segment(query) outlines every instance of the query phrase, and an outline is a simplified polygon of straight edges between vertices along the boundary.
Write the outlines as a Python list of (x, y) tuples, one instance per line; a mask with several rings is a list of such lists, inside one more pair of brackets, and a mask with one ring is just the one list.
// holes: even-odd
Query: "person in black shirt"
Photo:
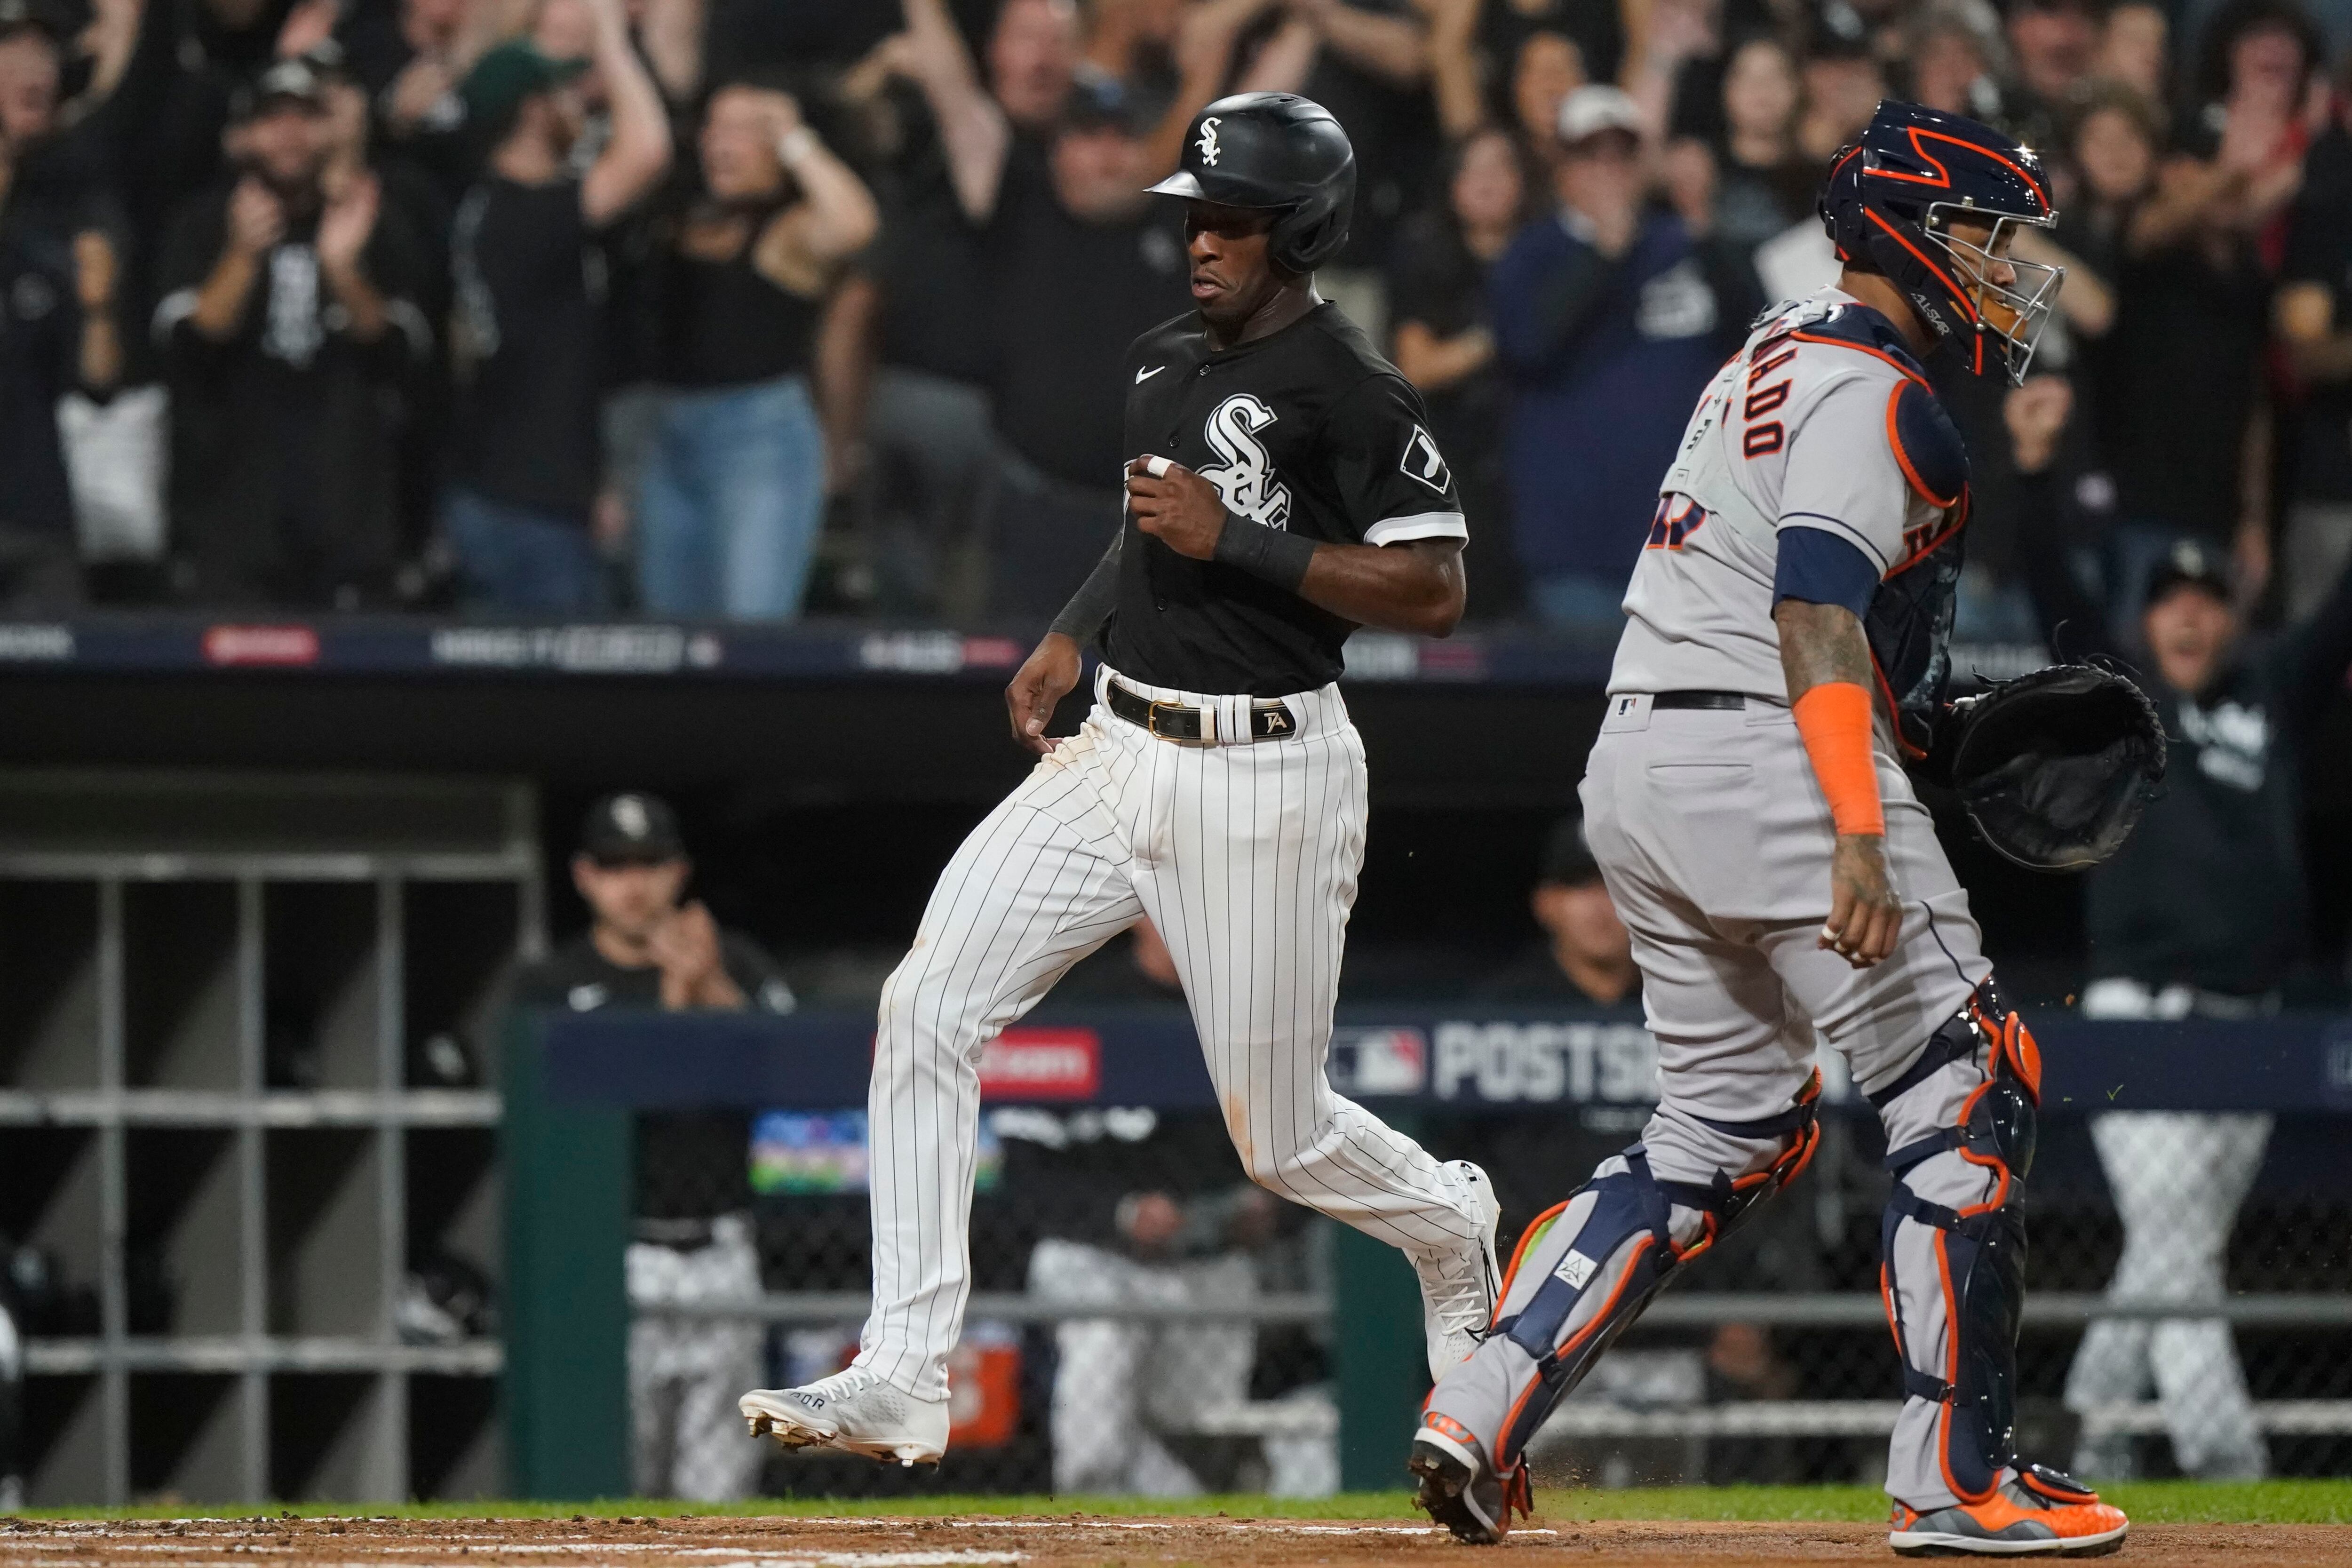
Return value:
[(321, 82), (308, 63), (290, 59), (272, 67), (255, 83), (233, 140), (242, 172), (233, 183), (196, 196), (183, 210), (162, 250), (153, 330), (171, 377), (173, 437), (171, 489), (175, 541), (199, 596), (215, 604), (264, 601), (347, 609), (388, 597), (399, 547), (395, 472), (409, 386), (428, 363), (434, 332), (416, 303), (425, 288), (425, 253), (365, 172), (326, 182), (328, 139)]
[(276, 62), (277, 43), (292, 8), (292, 0), (150, 0), (139, 6), (135, 47), (103, 119), (134, 232), (145, 237), (168, 234), (173, 217), (189, 197), (233, 172), (226, 165), (236, 161), (226, 143), (239, 138), (240, 101), (250, 84)]
[(1619, 1007), (1639, 1005), (1640, 974), (1633, 958), (1629, 934), (1616, 912), (1583, 831), (1580, 816), (1558, 822), (1545, 842), (1537, 885), (1530, 895), (1530, 911), (1546, 936), (1509, 966), (1482, 982), (1470, 993), (1473, 1000), (1498, 1003), (1553, 1003), (1580, 1007)]
[(111, 394), (123, 361), (112, 317), (117, 270), (112, 246), (101, 231), (86, 231), (68, 249), (15, 226), (0, 214), (0, 612), (51, 616), (72, 609), (81, 601), (73, 507), (57, 414), (61, 396), (76, 389), (100, 400)]
[[(1300, 90), (1329, 109), (1358, 147), (1362, 199), (1343, 257), (1331, 265), (1374, 268), (1383, 263), (1395, 223), (1422, 205), (1432, 185), (1441, 140), (1429, 87), (1429, 25), (1423, 7), (1411, 0), (1288, 0), (1288, 26), (1304, 34), (1313, 56)], [(1278, 35), (1267, 53), (1279, 56), (1285, 44)]]
[[(2234, 605), (2239, 589), (2219, 549), (2200, 540), (2177, 541), (2152, 570), (2138, 627), (2153, 673), (2137, 678), (2157, 705), (2173, 747), (2164, 792), (2150, 804), (2126, 847), (2090, 876), (2087, 909), (2093, 980), (2122, 976), (2156, 991), (2171, 986), (2261, 1007), (2275, 1005), (2275, 994), (2298, 959), (2307, 905), (2300, 828), (2300, 751), (2352, 665), (2352, 572), (2341, 573), (2316, 610), (2272, 638), (2250, 637)], [(2048, 466), (2068, 412), (2063, 383), (2039, 377), (2011, 395), (2009, 416), (2019, 468), (2020, 531), (2040, 613), (2053, 642), (2072, 657), (2119, 653), (2066, 567)]]
[(793, 997), (770, 958), (747, 937), (719, 933), (703, 904), (679, 901), (693, 870), (673, 810), (661, 799), (638, 792), (606, 796), (592, 809), (571, 868), (574, 888), (593, 912), (590, 930), (518, 973), (511, 994), (517, 1005), (593, 1012), (606, 1007), (793, 1011)]
[(810, 388), (811, 345), (820, 309), (845, 260), (874, 239), (877, 210), (865, 184), (803, 122), (792, 97), (749, 84), (729, 84), (711, 95), (698, 143), (702, 191), (679, 216), (660, 226), (656, 281), (655, 378), (665, 389), (640, 480), (637, 519), (638, 591), (646, 608), (666, 615), (788, 621), (798, 616), (822, 519), (825, 480), (824, 439)]
[[(440, 326), (450, 319), (450, 242), (453, 206), (440, 182), (403, 151), (383, 146), (376, 133), (366, 89), (354, 74), (341, 46), (330, 38), (301, 58), (320, 73), (326, 112), (328, 151), (322, 182), (331, 187), (371, 174), (380, 186), (383, 205), (417, 243), (422, 265), (415, 302), (427, 321)], [(436, 333), (431, 366), (411, 380), (410, 411), (402, 434), (399, 523), (404, 555), (415, 555), (436, 531), (446, 476), (444, 459), (450, 435), (451, 395), (446, 332)]]
[(2305, 160), (2306, 185), (2291, 214), (2284, 276), (2273, 305), (2273, 335), (2282, 345), (2303, 394), (2299, 405), (2281, 414), (2281, 427), (2286, 435), (2288, 492), (2281, 576), (2287, 615), (2295, 619), (2313, 612), (2352, 552), (2352, 133), (2337, 122), (2316, 142)]
[[(1495, 358), (1495, 338), (1485, 293), (1487, 267), (1503, 252), (1527, 216), (1530, 183), (1516, 141), (1502, 129), (1489, 125), (1474, 132), (1454, 149), (1444, 199), (1402, 226), (1389, 278), (1396, 365), (1426, 400), (1433, 436), (1452, 459), (1465, 509), (1489, 526), (1504, 523), (1507, 492), (1502, 463), (1506, 387)], [(1517, 574), (1496, 571), (1492, 563), (1482, 573), (1470, 615), (1491, 619), (1510, 606)]]
[(2316, 35), (2299, 7), (2273, 0), (2242, 0), (2227, 7), (2206, 31), (2199, 91), (2213, 100), (2175, 126), (2174, 145), (2123, 230), (2116, 323), (2096, 357), (2102, 377), (2093, 406), (2101, 449), (2119, 484), (2118, 523), (2111, 542), (2110, 611), (2115, 636), (2126, 641), (2143, 607), (2148, 574), (2178, 536), (2189, 536), (2234, 556), (2234, 581), (2250, 604), (2269, 580), (2271, 448), (2265, 381), (2278, 225), (2303, 182), (2301, 113)]
[(0, 609), (13, 614), (57, 615), (80, 602), (74, 512), (58, 416), (59, 399), (75, 389), (100, 401), (110, 395), (122, 372), (123, 353), (114, 318), (119, 272), (116, 245), (103, 226), (102, 192), (89, 189), (89, 169), (59, 142), (56, 121), (59, 79), (58, 45), (39, 15), (16, 1), (0, 5)]
[(1757, 247), (1811, 217), (1811, 194), (1820, 171), (1797, 153), (1794, 137), (1801, 96), (1798, 66), (1786, 46), (1776, 37), (1762, 35), (1738, 42), (1727, 56), (1721, 89), (1723, 128), (1715, 148), (1718, 160), (1714, 212), (1715, 232), (1721, 242), (1751, 258)]
[[(112, 151), (107, 128), (113, 118), (108, 98), (117, 67), (102, 55), (95, 59), (81, 52), (86, 39), (70, 51), (57, 29), (64, 23), (54, 0), (0, 0), (0, 189), (5, 189), (10, 227), (36, 230), (60, 243), (79, 233), (100, 229), (122, 237), (130, 226), (112, 189)], [(87, 84), (69, 93), (70, 79)]]
[(991, 605), (998, 614), (1036, 624), (1051, 617), (1087, 577), (1104, 524), (1119, 511), (1122, 451), (1119, 407), (1100, 392), (1137, 334), (1182, 304), (1182, 243), (1169, 218), (1140, 188), (1148, 176), (1141, 124), (1118, 83), (1097, 79), (1080, 84), (1043, 168), (1017, 160), (1005, 170), (987, 239), (998, 338), (992, 379), (996, 430), (1009, 451), (988, 531), (992, 556)]
[(1561, 153), (1559, 139), (1559, 110), (1571, 94), (1591, 82), (1576, 42), (1563, 34), (1548, 29), (1530, 32), (1519, 38), (1511, 59), (1508, 92), (1510, 118), (1514, 132), (1528, 153), (1541, 180), (1549, 180)]
[[(1097, 391), (1138, 331), (1181, 306), (1181, 240), (1140, 189), (1155, 174), (1146, 111), (1118, 80), (1095, 75), (1074, 80), (1047, 43), (1066, 6), (1024, 0), (1003, 12), (990, 47), (992, 90), (982, 90), (977, 71), (940, 0), (908, 0), (900, 66), (919, 82), (939, 130), (950, 183), (979, 240), (978, 260), (987, 320), (985, 366), (996, 441), (990, 501), (979, 521), (992, 554), (987, 605), (1000, 616), (1047, 620), (1085, 577), (1095, 552), (1083, 543), (1118, 506), (1118, 413)], [(891, 403), (908, 404), (904, 387), (888, 389)], [(930, 302), (932, 312), (953, 304), (949, 293)]]
[(455, 149), (468, 110), (459, 89), (478, 43), (470, 37), (467, 0), (380, 0), (353, 6), (337, 31), (355, 72), (368, 89), (386, 138), (394, 143), (417, 152), (441, 168)]
[[(1362, 623), (1426, 636), (1450, 633), (1462, 612), (1464, 521), (1452, 479), (1412, 387), (1313, 287), (1313, 271), (1344, 243), (1353, 190), (1353, 153), (1337, 122), (1318, 105), (1286, 94), (1246, 94), (1212, 102), (1192, 123), (1181, 170), (1154, 189), (1184, 198), (1193, 311), (1144, 333), (1113, 384), (1126, 398), (1127, 513), (1110, 550), (1006, 689), (1013, 733), (1041, 759), (1028, 779), (969, 837), (940, 879), (910, 951), (885, 987), (869, 1095), (875, 1304), (852, 1367), (804, 1388), (751, 1391), (740, 1404), (754, 1432), (912, 1463), (938, 1458), (948, 1440), (945, 1359), (958, 1341), (970, 1280), (969, 1226), (982, 1048), (1088, 952), (1144, 917), (1167, 938), (1243, 1167), (1259, 1184), (1402, 1248), (1420, 1275), (1430, 1364), (1441, 1370), (1467, 1353), (1492, 1316), (1496, 1203), (1484, 1171), (1438, 1161), (1332, 1089), (1324, 1072), (1346, 923), (1360, 863), (1366, 798), (1362, 752), (1336, 684), (1345, 637)], [(1054, 707), (1078, 681), (1082, 643), (1099, 640), (1106, 658), (1093, 712), (1076, 738), (1045, 735)]]
[[(506, 993), (514, 1007), (589, 1013), (614, 1008), (790, 1013), (795, 999), (771, 958), (748, 938), (719, 931), (700, 901), (680, 902), (692, 869), (672, 808), (650, 794), (625, 793), (601, 799), (590, 811), (572, 868), (573, 885), (593, 912), (591, 930), (514, 973)], [(625, 1260), (631, 1300), (640, 1308), (756, 1295), (762, 1287), (750, 1215), (750, 1117), (740, 1110), (647, 1112), (636, 1118), (636, 1236)], [(631, 1325), (630, 1366), (635, 1480), (639, 1494), (729, 1501), (751, 1495), (758, 1480), (759, 1453), (733, 1431), (726, 1402), (760, 1366), (761, 1334), (757, 1325), (646, 1316)]]
[(582, 614), (604, 607), (604, 569), (590, 531), (601, 462), (598, 419), (604, 376), (604, 258), (598, 237), (653, 187), (671, 153), (667, 121), (656, 91), (628, 43), (618, 0), (595, 0), (595, 63), (613, 105), (613, 134), (585, 173), (572, 173), (571, 154), (583, 125), (578, 62), (551, 60), (528, 41), (506, 42), (483, 56), (463, 83), (469, 122), (492, 148), (481, 177), (459, 204), (454, 227), (456, 409), (442, 527), (457, 552), (465, 598), (477, 608)]
[[(2299, 784), (2303, 746), (2352, 666), (2352, 570), (2344, 574), (2312, 616), (2262, 642), (2243, 636), (2230, 572), (2215, 545), (2182, 539), (2151, 570), (2140, 625), (2153, 672), (2138, 679), (2157, 706), (2171, 746), (2166, 782), (2124, 848), (2089, 875), (2086, 911), (2091, 960), (2081, 1010), (2094, 1017), (2259, 1017), (2275, 1010), (2307, 922)], [(2120, 1111), (2095, 1117), (2091, 1132), (2125, 1223), (2125, 1247), (2110, 1289), (2118, 1297), (2204, 1302), (2225, 1291), (2223, 1258), (2232, 1220), (2260, 1166), (2272, 1123), (2267, 1113)], [(2066, 1401), (2085, 1414), (2140, 1398), (2151, 1381), (2160, 1393), (2178, 1464), (2202, 1479), (2259, 1479), (2269, 1460), (2225, 1322), (2186, 1320), (2095, 1322), (2077, 1352)], [(2066, 572), (2047, 471), (2068, 411), (2063, 384), (2040, 377), (2012, 394), (2009, 412), (2029, 564), (2050, 636), (2075, 657), (2104, 652), (2100, 616)], [(2086, 1420), (2075, 1468), (2089, 1475), (2129, 1476), (2129, 1436)]]

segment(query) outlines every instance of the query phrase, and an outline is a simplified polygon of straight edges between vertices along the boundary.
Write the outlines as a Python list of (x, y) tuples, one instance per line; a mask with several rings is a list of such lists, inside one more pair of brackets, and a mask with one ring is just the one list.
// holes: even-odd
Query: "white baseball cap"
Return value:
[(1596, 134), (1613, 131), (1626, 132), (1639, 139), (1643, 129), (1640, 112), (1632, 96), (1615, 86), (1589, 84), (1570, 94), (1562, 102), (1559, 116), (1559, 135), (1562, 144), (1572, 145)]

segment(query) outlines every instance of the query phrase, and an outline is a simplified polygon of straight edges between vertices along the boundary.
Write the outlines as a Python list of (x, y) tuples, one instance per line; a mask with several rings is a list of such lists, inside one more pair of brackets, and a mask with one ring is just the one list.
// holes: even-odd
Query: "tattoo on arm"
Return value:
[(1857, 617), (1844, 606), (1784, 598), (1773, 609), (1789, 699), (1792, 704), (1814, 687), (1832, 682), (1852, 682), (1869, 691), (1875, 689), (1868, 642)]

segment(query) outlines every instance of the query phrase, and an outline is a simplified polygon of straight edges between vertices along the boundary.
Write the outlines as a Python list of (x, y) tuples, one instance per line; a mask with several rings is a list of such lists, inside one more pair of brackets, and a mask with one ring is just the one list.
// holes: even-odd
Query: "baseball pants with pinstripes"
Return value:
[[(1108, 670), (1097, 673), (1097, 702), (1077, 736), (1061, 742), (965, 840), (935, 887), (912, 948), (884, 989), (869, 1100), (874, 1300), (857, 1361), (919, 1398), (945, 1396), (944, 1359), (958, 1341), (970, 1286), (969, 1236), (982, 1047), (1036, 1004), (1075, 963), (1141, 918), (1149, 917), (1169, 943), (1233, 1141), (1250, 1176), (1271, 1190), (1414, 1254), (1454, 1250), (1480, 1233), (1470, 1198), (1426, 1152), (1329, 1088), (1324, 1070), (1346, 928), (1361, 863), (1367, 815), (1364, 753), (1336, 686), (1285, 697), (1297, 732), (1286, 738), (1212, 746), (1171, 743), (1111, 714), (1101, 699)], [(1248, 735), (1248, 700), (1159, 689), (1120, 678), (1130, 689), (1155, 700), (1217, 710), (1219, 733)]]

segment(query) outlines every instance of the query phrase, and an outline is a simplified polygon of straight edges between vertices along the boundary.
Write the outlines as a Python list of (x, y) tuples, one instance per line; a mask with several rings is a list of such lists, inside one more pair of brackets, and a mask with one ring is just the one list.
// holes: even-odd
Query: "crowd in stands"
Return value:
[[(2236, 610), (2290, 622), (2319, 605), (2352, 543), (2352, 103), (2336, 70), (2352, 40), (2350, 0), (0, 0), (0, 611), (54, 615), (89, 603), (790, 619), (811, 613), (1040, 622), (1086, 574), (1118, 516), (1123, 348), (1187, 304), (1180, 212), (1142, 188), (1175, 163), (1191, 115), (1229, 90), (1297, 89), (1331, 107), (1352, 136), (1361, 171), (1351, 239), (1321, 287), (1374, 331), (1423, 394), (1472, 514), (1472, 614), (1608, 633), (1670, 451), (1703, 382), (1760, 307), (1835, 276), (1811, 202), (1824, 162), (1891, 95), (1994, 121), (2042, 150), (2062, 221), (2021, 246), (2069, 273), (2028, 390), (1944, 374), (1975, 468), (1962, 637), (2027, 642), (2039, 635), (2025, 536), (2046, 526), (2127, 642), (2152, 570), (2184, 536), (2224, 559)], [(2028, 438), (2058, 498), (2029, 530), (2017, 451)]]

